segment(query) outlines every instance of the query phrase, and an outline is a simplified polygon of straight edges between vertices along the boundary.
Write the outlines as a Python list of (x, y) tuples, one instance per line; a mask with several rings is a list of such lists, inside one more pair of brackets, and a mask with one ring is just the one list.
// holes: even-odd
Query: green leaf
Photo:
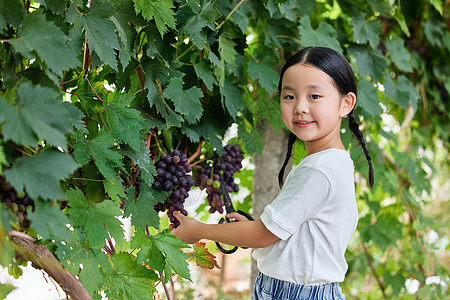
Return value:
[(70, 232), (66, 225), (70, 223), (68, 217), (63, 213), (58, 205), (54, 205), (49, 202), (45, 202), (38, 200), (34, 200), (34, 212), (28, 211), (27, 216), (32, 223), (32, 228), (41, 236), (47, 239), (68, 241), (70, 238)]
[(154, 282), (158, 280), (159, 278), (154, 271), (149, 270), (146, 266), (136, 263), (136, 258), (126, 252), (122, 252), (111, 256), (112, 269), (110, 274), (107, 274), (105, 282), (105, 292), (107, 297), (111, 299), (152, 299), (154, 290)]
[(8, 294), (16, 288), (12, 285), (5, 283), (6, 284), (1, 283), (0, 286), (0, 298), (5, 299)]
[[(140, 149), (144, 142), (143, 136), (139, 132), (146, 127), (144, 120), (140, 115), (140, 112), (131, 108), (125, 107), (134, 97), (132, 94), (122, 93), (120, 94), (116, 94), (109, 104), (105, 104), (105, 117), (112, 135), (117, 139), (126, 143), (136, 150)], [(127, 102), (127, 104), (122, 104), (123, 100)]]
[(403, 32), (408, 38), (410, 37), (410, 33), (404, 16), (399, 7), (398, 6), (395, 10), (394, 17), (398, 23)]
[(168, 265), (178, 274), (184, 278), (191, 280), (188, 267), (188, 263), (185, 261), (190, 257), (179, 249), (181, 248), (189, 248), (189, 246), (174, 235), (167, 233), (162, 232), (155, 236), (154, 239), (158, 247), (164, 254)]
[(113, 7), (109, 3), (101, 1), (92, 1), (90, 8), (85, 12), (82, 7), (77, 7), (73, 2), (70, 6), (67, 15), (67, 20), (75, 25), (70, 31), (80, 32), (84, 29), (85, 34), (90, 50), (95, 52), (102, 61), (111, 66), (114, 70), (118, 70), (116, 56), (114, 49), (120, 49), (119, 41), (116, 32), (116, 26), (110, 18), (114, 13)]
[(376, 49), (379, 43), (379, 35), (381, 34), (382, 28), (381, 24), (378, 20), (366, 21), (365, 18), (365, 14), (360, 14), (362, 15), (357, 15), (352, 17), (351, 21), (353, 28), (353, 39), (358, 43), (369, 43), (372, 49)]
[(274, 65), (270, 59), (266, 57), (258, 63), (254, 60), (250, 61), (248, 65), (248, 74), (252, 80), (258, 80), (261, 85), (269, 94), (273, 94), (277, 89), (279, 77), (277, 73), (274, 69)]
[(157, 174), (156, 169), (151, 159), (149, 149), (143, 144), (139, 151), (131, 150), (124, 149), (123, 154), (127, 156), (133, 160), (139, 167), (140, 173), (140, 178), (144, 181), (146, 185), (150, 186), (154, 183), (154, 178)]
[(133, 0), (135, 4), (136, 13), (142, 13), (143, 17), (149, 20), (154, 19), (157, 27), (162, 37), (166, 31), (167, 33), (167, 27), (174, 29), (176, 28), (175, 20), (174, 16), (175, 14), (172, 9), (174, 8), (172, 0), (154, 0), (150, 1), (144, 0)]
[(433, 19), (431, 20), (425, 21), (423, 26), (425, 35), (430, 44), (434, 46), (440, 46), (443, 40), (443, 33), (444, 33), (442, 24)]
[[(100, 289), (104, 279), (102, 269), (104, 273), (110, 273), (110, 266), (106, 254), (97, 250), (95, 251), (89, 248), (85, 248), (85, 242), (80, 229), (75, 228), (71, 235), (70, 241), (63, 244), (59, 244), (56, 253), (59, 260), (67, 270), (68, 270), (74, 275), (79, 277), (80, 281), (90, 294), (93, 294), (96, 290)], [(84, 266), (80, 274), (80, 265)]]
[(356, 58), (357, 67), (361, 77), (371, 76), (375, 82), (384, 74), (384, 71), (387, 66), (386, 60), (380, 50), (368, 50), (367, 47), (353, 46), (348, 48), (348, 53)]
[(430, 0), (430, 2), (435, 9), (442, 15), (443, 15), (443, 5), (442, 0)]
[(122, 216), (122, 213), (119, 207), (115, 205), (112, 201), (106, 200), (100, 203), (90, 203), (86, 198), (81, 190), (77, 189), (71, 189), (66, 193), (66, 197), (69, 203), (70, 208), (68, 211), (69, 217), (73, 226), (78, 227), (83, 227), (82, 231), (86, 234), (86, 238), (94, 249), (101, 249), (105, 244), (105, 239), (109, 239), (110, 235), (114, 238), (117, 243), (123, 243), (123, 230), (121, 226), (123, 224), (115, 217)]
[(8, 165), (8, 162), (7, 162), (3, 146), (1, 144), (0, 146), (0, 175), (2, 175), (3, 171), (2, 165)]
[(389, 52), (390, 53), (392, 62), (402, 71), (407, 72), (412, 72), (413, 69), (410, 63), (411, 59), (411, 55), (409, 51), (404, 47), (404, 42), (400, 37), (394, 37), (389, 40), (385, 41), (385, 45)]
[(212, 269), (215, 267), (220, 268), (215, 259), (216, 257), (212, 254), (206, 249), (206, 244), (202, 242), (198, 242), (193, 245), (194, 251), (194, 252), (193, 256), (198, 266), (202, 268), (208, 269)]
[(244, 108), (243, 107), (241, 99), (241, 93), (238, 87), (237, 87), (231, 82), (229, 78), (225, 78), (225, 83), (223, 87), (222, 86), (220, 87), (221, 93), (221, 99), (223, 108), (227, 110), (229, 112), (230, 116), (234, 119), (236, 118), (238, 110), (242, 110)]
[(379, 104), (379, 100), (377, 90), (375, 86), (369, 81), (363, 78), (358, 85), (359, 94), (357, 98), (357, 106), (361, 107), (366, 111), (373, 116), (379, 115), (382, 111)]
[(103, 182), (104, 187), (105, 191), (109, 196), (114, 203), (119, 204), (120, 204), (122, 200), (126, 197), (123, 185), (122, 184), (121, 180), (117, 180), (116, 182), (112, 182), (106, 179)]
[(45, 17), (40, 10), (37, 10), (25, 17), (21, 30), (19, 31), (18, 38), (10, 41), (11, 43), (17, 51), (26, 57), (33, 58), (34, 50), (37, 54), (55, 74), (62, 75), (63, 71), (74, 67), (80, 65), (77, 54), (67, 43), (67, 36), (55, 25), (51, 22), (46, 21)]
[(165, 257), (159, 249), (153, 237), (147, 236), (143, 230), (136, 230), (134, 235), (132, 239), (131, 246), (133, 248), (140, 248), (136, 258), (138, 263), (144, 263), (149, 265), (153, 269), (162, 272), (166, 266)]
[(71, 156), (55, 150), (50, 150), (46, 151), (41, 151), (39, 154), (32, 157), (27, 157), (16, 160), (15, 165), (10, 169), (4, 171), (7, 180), (20, 194), (26, 187), (26, 191), (32, 199), (36, 199), (40, 197), (44, 199), (60, 199), (64, 197), (59, 183), (61, 179), (69, 177), (77, 168), (78, 166)]
[(79, 131), (72, 135), (77, 142), (73, 146), (74, 151), (73, 155), (80, 165), (83, 165), (89, 163), (91, 156), (100, 171), (109, 181), (115, 182), (119, 178), (115, 168), (123, 169), (122, 159), (122, 155), (116, 151), (109, 149), (115, 146), (115, 141), (110, 132), (100, 131), (94, 139), (87, 139), (83, 132)]
[(127, 194), (127, 199), (124, 205), (124, 214), (127, 216), (132, 216), (131, 220), (131, 224), (140, 228), (144, 230), (147, 228), (147, 225), (157, 228), (159, 227), (159, 217), (153, 206), (159, 201), (155, 198), (152, 193), (153, 189), (149, 188), (147, 185), (141, 184), (140, 188), (140, 192), (136, 199), (134, 188), (128, 189)]
[(167, 126), (173, 126), (180, 127), (183, 122), (183, 117), (173, 111), (171, 107), (167, 104), (165, 102), (157, 88), (155, 83), (146, 77), (145, 87), (148, 88), (147, 98), (151, 108), (154, 104), (157, 111), (165, 120)]
[(11, 139), (19, 144), (36, 146), (39, 140), (44, 140), (48, 143), (54, 145), (59, 146), (66, 150), (66, 141), (65, 134), (72, 132), (72, 128), (79, 120), (73, 117), (69, 108), (72, 104), (68, 103), (64, 104), (59, 94), (50, 88), (38, 86), (32, 86), (28, 81), (19, 86), (17, 93), (17, 99), (15, 105), (10, 106), (4, 98), (0, 97), (0, 120), (6, 120), (2, 127), (5, 140)]
[(243, 122), (239, 123), (238, 124), (238, 136), (241, 137), (244, 142), (246, 151), (247, 153), (251, 153), (258, 152), (261, 156), (262, 152), (262, 146), (263, 148), (262, 138), (258, 131), (254, 128), (247, 129), (247, 127)]
[(309, 16), (305, 14), (300, 20), (300, 24), (299, 28), (300, 32), (300, 38), (303, 47), (314, 46), (319, 46), (328, 47), (342, 53), (343, 51), (337, 38), (337, 34), (334, 28), (329, 24), (325, 22), (320, 23), (317, 29), (313, 29), (311, 25)]
[(203, 96), (202, 90), (197, 87), (192, 87), (187, 90), (183, 90), (183, 80), (180, 78), (173, 78), (167, 87), (164, 92), (164, 97), (172, 100), (175, 106), (175, 111), (182, 114), (186, 117), (188, 122), (192, 124), (199, 120), (202, 114), (203, 110), (200, 100)]
[(392, 98), (399, 105), (404, 109), (408, 109), (407, 108), (409, 104), (415, 111), (417, 109), (417, 105), (420, 95), (416, 89), (413, 84), (409, 79), (402, 75), (401, 74), (398, 78), (396, 83), (389, 77), (386, 78), (384, 82), (385, 90), (385, 95)]
[[(3, 16), (4, 20), (7, 23), (13, 26), (18, 29), (20, 27), (23, 16), (24, 16), (25, 10), (20, 0), (0, 0), (0, 16)], [(0, 27), (1, 31), (6, 25), (7, 24), (3, 24), (4, 27)]]
[(198, 63), (194, 62), (193, 61), (194, 69), (197, 75), (204, 83), (208, 90), (213, 91), (213, 86), (218, 84), (211, 71), (209, 66), (206, 61), (207, 60), (201, 59)]
[(180, 29), (180, 32), (186, 32), (194, 42), (199, 49), (203, 49), (206, 39), (201, 36), (202, 30), (206, 25), (211, 29), (215, 29), (215, 25), (214, 22), (219, 15), (214, 1), (189, 1), (188, 4), (181, 9), (178, 14), (180, 23), (183, 24)]
[(236, 66), (235, 58), (237, 53), (235, 49), (236, 43), (230, 38), (229, 34), (225, 33), (222, 33), (219, 37), (219, 52), (220, 56), (225, 63), (230, 64), (228, 65)]

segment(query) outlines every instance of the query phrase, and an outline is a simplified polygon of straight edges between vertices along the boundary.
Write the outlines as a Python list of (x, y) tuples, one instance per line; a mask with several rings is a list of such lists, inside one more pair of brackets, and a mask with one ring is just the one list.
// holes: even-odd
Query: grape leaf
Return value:
[[(111, 268), (107, 258), (106, 254), (98, 250), (93, 250), (89, 248), (85, 248), (85, 242), (80, 229), (75, 228), (71, 235), (70, 241), (69, 241), (64, 244), (59, 244), (56, 253), (59, 260), (67, 270), (68, 270), (74, 275), (79, 277), (80, 281), (90, 294), (93, 294), (96, 290), (100, 289), (104, 279), (102, 271), (105, 273), (111, 273)], [(83, 267), (80, 274), (80, 265), (84, 266)]]
[(78, 166), (71, 156), (55, 150), (49, 150), (47, 151), (42, 151), (38, 154), (32, 157), (27, 157), (16, 160), (15, 165), (10, 169), (4, 171), (7, 181), (20, 193), (25, 188), (30, 197), (34, 199), (40, 197), (44, 199), (59, 199), (64, 197), (59, 183), (60, 179), (69, 177), (75, 170)]
[(164, 232), (162, 232), (154, 237), (154, 239), (158, 247), (163, 253), (168, 264), (172, 269), (174, 271), (181, 276), (191, 281), (188, 267), (188, 263), (185, 261), (190, 257), (179, 249), (181, 248), (188, 248), (189, 246), (174, 235)]
[(277, 73), (273, 68), (273, 64), (271, 63), (270, 59), (266, 57), (258, 63), (254, 60), (250, 61), (248, 65), (248, 73), (252, 80), (258, 80), (261, 85), (269, 94), (273, 94), (276, 90), (278, 85), (278, 79), (279, 77)]
[(135, 192), (134, 188), (127, 189), (127, 198), (124, 205), (124, 213), (127, 217), (131, 215), (131, 224), (145, 230), (148, 224), (149, 225), (157, 229), (159, 225), (159, 217), (153, 206), (159, 201), (155, 198), (152, 193), (153, 189), (150, 189), (146, 184), (141, 184), (139, 196), (135, 197)]
[(86, 138), (83, 132), (78, 131), (73, 134), (73, 136), (77, 142), (73, 146), (74, 151), (73, 155), (80, 165), (83, 165), (89, 162), (91, 157), (93, 158), (95, 163), (102, 174), (109, 180), (113, 182), (119, 179), (115, 168), (123, 169), (122, 158), (121, 154), (109, 148), (114, 146), (115, 141), (110, 132), (100, 131), (94, 139), (90, 140)]
[(2, 175), (3, 171), (2, 165), (8, 165), (8, 163), (6, 159), (6, 157), (3, 146), (1, 144), (0, 147), (0, 175)]
[(150, 156), (149, 149), (143, 144), (139, 151), (124, 149), (123, 154), (127, 156), (133, 160), (139, 166), (140, 174), (140, 178), (144, 181), (146, 185), (150, 186), (154, 183), (154, 178), (157, 174), (156, 169)]
[(5, 283), (6, 284), (1, 283), (0, 286), (0, 298), (5, 299), (8, 294), (16, 288), (12, 285)]
[(136, 264), (136, 259), (131, 255), (125, 252), (111, 255), (112, 268), (111, 273), (108, 273), (105, 282), (105, 292), (107, 297), (111, 299), (153, 299), (154, 286), (152, 283), (158, 280), (160, 278), (155, 273), (144, 266), (145, 265)]
[(373, 116), (379, 115), (381, 112), (381, 108), (379, 104), (378, 94), (376, 89), (374, 85), (369, 81), (365, 79), (361, 79), (358, 86), (359, 93), (358, 97), (357, 106), (361, 107), (366, 111)]
[(237, 53), (235, 49), (236, 44), (232, 39), (228, 33), (222, 33), (219, 37), (219, 52), (220, 56), (225, 63), (230, 64), (228, 65), (236, 66), (235, 57)]
[(147, 236), (143, 230), (136, 230), (135, 234), (132, 238), (131, 245), (132, 248), (141, 248), (136, 257), (138, 263), (144, 263), (148, 264), (151, 268), (157, 271), (162, 272), (166, 265), (165, 258), (162, 253), (157, 246), (155, 241), (153, 237)]
[(70, 232), (66, 225), (70, 223), (68, 217), (63, 213), (58, 205), (52, 205), (51, 203), (38, 200), (34, 200), (34, 210), (32, 213), (31, 211), (27, 212), (27, 217), (32, 223), (32, 228), (41, 236), (47, 239), (68, 241), (70, 238)]
[(355, 58), (357, 63), (357, 67), (361, 77), (371, 76), (375, 82), (384, 74), (384, 71), (387, 66), (386, 60), (381, 51), (377, 49), (370, 51), (365, 47), (356, 46), (352, 46), (348, 48), (348, 53)]
[(102, 61), (111, 66), (114, 70), (118, 71), (116, 56), (114, 49), (120, 49), (119, 41), (116, 32), (116, 26), (110, 18), (114, 13), (113, 7), (109, 3), (101, 1), (93, 1), (89, 9), (86, 11), (72, 3), (69, 8), (67, 15), (67, 20), (75, 25), (70, 31), (80, 32), (84, 29), (87, 40), (90, 50), (94, 51)]
[(188, 35), (193, 36), (201, 32), (204, 27), (207, 26), (211, 29), (215, 29), (215, 25), (214, 22), (219, 15), (216, 7), (214, 1), (203, 1), (195, 2), (193, 1), (189, 3), (179, 11), (179, 22), (183, 24), (180, 29), (181, 32), (185, 31)]
[[(4, 20), (5, 21), (9, 24), (17, 28), (19, 28), (21, 24), (21, 22), (25, 12), (25, 10), (20, 0), (0, 0), (0, 16), (3, 16)], [(0, 27), (0, 30), (4, 28), (5, 27)]]
[(105, 191), (109, 196), (114, 203), (119, 204), (121, 203), (122, 199), (126, 197), (123, 186), (121, 180), (117, 180), (116, 182), (112, 182), (106, 179), (104, 181), (103, 179), (103, 184)]
[[(133, 149), (138, 150), (144, 143), (143, 136), (138, 133), (146, 127), (144, 120), (140, 115), (140, 112), (134, 109), (126, 107), (134, 98), (133, 94), (121, 93), (114, 96), (110, 103), (105, 104), (105, 117), (112, 135), (117, 139), (129, 144)], [(121, 102), (125, 101), (125, 103)]]
[(241, 99), (241, 94), (239, 88), (234, 85), (228, 78), (227, 79), (226, 77), (224, 86), (220, 86), (221, 94), (221, 99), (223, 108), (227, 110), (229, 112), (230, 116), (234, 119), (236, 118), (238, 110), (242, 110), (243, 108), (242, 102)]
[(300, 32), (300, 38), (302, 42), (302, 46), (306, 47), (311, 46), (319, 46), (328, 47), (342, 53), (343, 51), (337, 38), (337, 33), (333, 27), (329, 24), (325, 22), (321, 22), (316, 30), (313, 29), (311, 25), (309, 16), (305, 14), (300, 20), (300, 24), (299, 28)]
[(74, 124), (78, 124), (80, 115), (75, 118), (69, 109), (72, 104), (68, 103), (63, 103), (59, 94), (50, 88), (31, 85), (28, 81), (19, 86), (17, 90), (17, 99), (15, 105), (10, 106), (4, 98), (0, 97), (0, 120), (6, 120), (2, 127), (5, 140), (11, 139), (20, 144), (35, 146), (40, 139), (47, 141), (47, 143), (61, 147), (66, 151), (66, 141), (65, 134), (72, 132), (72, 128)]
[(105, 239), (108, 239), (110, 235), (115, 238), (116, 243), (123, 243), (123, 230), (121, 226), (122, 223), (115, 217), (123, 215), (119, 207), (115, 205), (112, 201), (106, 200), (100, 203), (90, 203), (86, 198), (81, 190), (77, 189), (71, 189), (66, 193), (66, 197), (69, 203), (70, 208), (68, 211), (69, 217), (73, 226), (82, 227), (82, 231), (86, 233), (86, 238), (94, 249), (101, 249), (105, 244)]
[(388, 97), (392, 97), (393, 100), (404, 109), (408, 109), (407, 108), (409, 104), (415, 111), (417, 108), (417, 104), (420, 97), (419, 93), (415, 88), (413, 84), (409, 79), (402, 75), (401, 74), (398, 78), (396, 83), (389, 77), (386, 78), (384, 82), (385, 90), (385, 95)]
[(77, 54), (67, 43), (67, 36), (55, 25), (51, 22), (45, 20), (45, 17), (40, 10), (38, 10), (26, 16), (23, 22), (23, 26), (19, 32), (17, 39), (11, 40), (11, 43), (17, 51), (26, 57), (33, 58), (32, 52), (35, 51), (38, 55), (55, 74), (62, 75), (63, 71), (74, 67), (80, 65)]
[(353, 16), (351, 22), (353, 29), (353, 39), (358, 43), (369, 43), (373, 50), (378, 46), (379, 42), (379, 35), (382, 29), (381, 24), (378, 20), (366, 21), (365, 18), (365, 14), (364, 14)]
[(172, 0), (154, 0), (150, 1), (144, 0), (133, 0), (135, 4), (136, 13), (142, 13), (143, 17), (149, 20), (154, 19), (157, 27), (162, 37), (166, 31), (167, 33), (167, 27), (174, 29), (176, 28), (175, 20), (174, 16), (175, 14), (173, 10), (174, 6), (173, 5)]
[(192, 124), (199, 120), (202, 114), (203, 110), (200, 100), (203, 96), (202, 90), (197, 87), (192, 87), (187, 90), (183, 90), (183, 81), (180, 77), (171, 79), (169, 84), (166, 88), (164, 92), (164, 97), (172, 100), (175, 106), (175, 111), (182, 114), (186, 117), (187, 121)]
[(262, 138), (258, 131), (256, 129), (252, 128), (251, 127), (248, 131), (246, 127), (246, 126), (243, 121), (239, 123), (238, 124), (238, 136), (241, 137), (245, 145), (245, 148), (248, 154), (249, 153), (258, 152), (260, 156), (262, 153), (262, 149), (263, 145)]
[(212, 254), (206, 249), (206, 243), (200, 242), (198, 242), (193, 245), (194, 251), (193, 256), (198, 266), (202, 268), (208, 269), (212, 269), (215, 267), (220, 269), (220, 267), (215, 259), (216, 257)]
[(208, 90), (212, 91), (214, 85), (217, 85), (217, 82), (212, 73), (205, 59), (200, 59), (200, 61), (196, 63), (197, 62), (192, 61), (194, 66), (194, 69), (197, 75), (204, 83)]
[(411, 55), (409, 51), (404, 47), (404, 41), (398, 37), (394, 37), (385, 41), (385, 45), (389, 52), (391, 57), (392, 62), (402, 71), (407, 72), (412, 72), (413, 69), (410, 62), (411, 60)]

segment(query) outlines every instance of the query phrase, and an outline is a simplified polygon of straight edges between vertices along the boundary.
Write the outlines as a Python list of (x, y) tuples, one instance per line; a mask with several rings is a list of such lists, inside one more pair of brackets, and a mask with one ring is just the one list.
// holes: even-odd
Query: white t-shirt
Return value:
[(343, 281), (348, 267), (344, 255), (348, 243), (356, 228), (358, 220), (358, 213), (355, 196), (354, 177), (354, 165), (347, 151), (333, 148), (309, 155), (303, 158), (300, 163), (291, 170), (278, 196), (265, 209), (260, 218), (268, 230), (281, 239), (266, 248), (256, 249), (253, 253), (253, 257), (257, 262), (259, 270), (264, 274), (280, 280), (306, 285), (317, 285)]

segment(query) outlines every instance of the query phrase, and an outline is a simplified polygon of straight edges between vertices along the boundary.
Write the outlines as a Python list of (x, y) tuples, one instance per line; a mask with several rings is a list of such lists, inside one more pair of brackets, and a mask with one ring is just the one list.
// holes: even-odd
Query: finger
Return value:
[(230, 213), (225, 216), (232, 219), (234, 219), (238, 220), (243, 218), (240, 217), (242, 217), (239, 213), (233, 212), (235, 213)]

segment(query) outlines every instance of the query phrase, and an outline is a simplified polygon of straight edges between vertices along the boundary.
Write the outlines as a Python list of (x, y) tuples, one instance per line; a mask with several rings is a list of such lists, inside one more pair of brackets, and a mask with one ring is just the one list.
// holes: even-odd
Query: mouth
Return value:
[(306, 121), (300, 120), (302, 121), (295, 121), (294, 123), (297, 127), (301, 127), (301, 128), (310, 126), (312, 124), (316, 122), (314, 121)]

